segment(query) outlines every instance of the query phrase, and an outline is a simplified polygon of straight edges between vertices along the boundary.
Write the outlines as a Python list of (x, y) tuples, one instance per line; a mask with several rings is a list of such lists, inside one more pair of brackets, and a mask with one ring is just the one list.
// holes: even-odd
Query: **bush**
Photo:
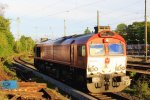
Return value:
[(145, 77), (142, 76), (141, 78), (137, 80), (137, 84), (134, 85), (135, 93), (139, 98), (146, 100), (150, 100), (150, 90), (148, 77), (143, 76)]

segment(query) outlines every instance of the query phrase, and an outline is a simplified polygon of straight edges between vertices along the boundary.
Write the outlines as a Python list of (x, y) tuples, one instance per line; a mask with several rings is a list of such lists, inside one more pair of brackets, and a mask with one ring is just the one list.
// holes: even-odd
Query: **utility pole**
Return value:
[[(66, 32), (67, 28), (66, 23), (67, 16), (65, 18), (64, 19), (64, 36), (66, 36)], [(66, 12), (66, 16), (67, 14), (68, 13), (70, 12), (68, 10), (64, 12)]]
[(16, 20), (17, 25), (17, 29), (18, 41), (20, 37), (20, 32), (19, 28), (20, 22), (20, 18), (18, 16)]
[(20, 32), (19, 28), (20, 22), (20, 18), (18, 16), (16, 20), (17, 26), (17, 32), (18, 38), (17, 36), (18, 39), (17, 50), (20, 51), (20, 47), (19, 49), (20, 43), (20, 39), (19, 41), (20, 37)]
[(66, 20), (64, 18), (64, 36), (66, 36)]
[(148, 48), (147, 39), (147, 1), (145, 0), (145, 61), (147, 61), (147, 53), (148, 49), (147, 46)]
[(97, 9), (97, 29), (99, 33), (99, 25), (100, 27), (99, 22), (99, 11)]

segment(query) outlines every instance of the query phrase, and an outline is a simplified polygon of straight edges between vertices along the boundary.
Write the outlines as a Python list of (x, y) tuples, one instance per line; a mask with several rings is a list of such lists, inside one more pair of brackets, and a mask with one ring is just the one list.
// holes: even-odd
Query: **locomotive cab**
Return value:
[[(89, 91), (94, 93), (105, 92), (117, 92), (124, 89), (126, 87), (130, 85), (130, 79), (127, 75), (126, 77), (126, 65), (127, 61), (126, 52), (126, 44), (123, 38), (116, 34), (116, 33), (109, 31), (103, 31), (90, 38), (87, 44), (87, 55), (88, 53), (87, 62), (87, 86)], [(98, 38), (95, 38), (96, 37)]]

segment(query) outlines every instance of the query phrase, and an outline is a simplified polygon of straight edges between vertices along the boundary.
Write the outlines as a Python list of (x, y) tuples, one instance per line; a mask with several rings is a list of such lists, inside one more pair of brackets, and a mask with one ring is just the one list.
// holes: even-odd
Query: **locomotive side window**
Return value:
[(92, 56), (96, 56), (103, 55), (105, 53), (104, 50), (104, 44), (90, 44), (90, 55)]
[(78, 46), (78, 56), (80, 56), (84, 57), (86, 54), (85, 46), (83, 44), (82, 46)]
[(41, 55), (41, 49), (42, 48), (38, 47), (36, 49), (36, 57), (40, 57)]
[(109, 44), (109, 54), (123, 54), (123, 45), (121, 44)]

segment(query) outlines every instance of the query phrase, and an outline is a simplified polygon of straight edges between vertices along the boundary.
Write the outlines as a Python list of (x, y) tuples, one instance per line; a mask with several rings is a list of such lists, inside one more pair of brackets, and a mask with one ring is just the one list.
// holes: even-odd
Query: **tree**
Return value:
[(1, 36), (0, 43), (0, 49), (1, 53), (0, 51), (0, 57), (9, 55), (10, 54), (13, 52), (14, 40), (14, 38), (11, 32), (10, 31), (10, 21), (9, 20), (4, 18), (3, 16), (0, 16), (0, 38)]
[(20, 52), (30, 52), (31, 51), (32, 53), (35, 43), (32, 39), (31, 37), (25, 37), (24, 35), (22, 36), (21, 36), (20, 40), (15, 42), (15, 44), (14, 48), (15, 52), (19, 53)]
[(91, 32), (88, 27), (87, 27), (84, 32), (84, 34), (87, 34), (91, 33)]
[(122, 23), (118, 25), (117, 24), (116, 32), (122, 35), (126, 34), (127, 26), (126, 24)]
[[(137, 44), (139, 41), (140, 44), (144, 44), (145, 39), (144, 41), (145, 37), (145, 22), (136, 22), (132, 23), (132, 25), (128, 25), (127, 34), (128, 32), (128, 38), (133, 41), (129, 41), (130, 43)], [(150, 32), (149, 27), (150, 29), (150, 22), (148, 22), (148, 34), (149, 34), (150, 34)], [(150, 38), (150, 35), (147, 37), (149, 38), (148, 39)], [(150, 43), (150, 40), (147, 41)]]
[(123, 23), (122, 23), (118, 25), (117, 26), (117, 27), (115, 31), (122, 36), (123, 36), (124, 39), (127, 39), (127, 25)]
[[(144, 44), (145, 34), (145, 22), (133, 22), (132, 24), (127, 26), (124, 24), (119, 24), (116, 29), (116, 32), (120, 33), (120, 35), (122, 35), (129, 44), (136, 44), (141, 43), (139, 44)], [(150, 22), (148, 22), (148, 43), (150, 43)]]

